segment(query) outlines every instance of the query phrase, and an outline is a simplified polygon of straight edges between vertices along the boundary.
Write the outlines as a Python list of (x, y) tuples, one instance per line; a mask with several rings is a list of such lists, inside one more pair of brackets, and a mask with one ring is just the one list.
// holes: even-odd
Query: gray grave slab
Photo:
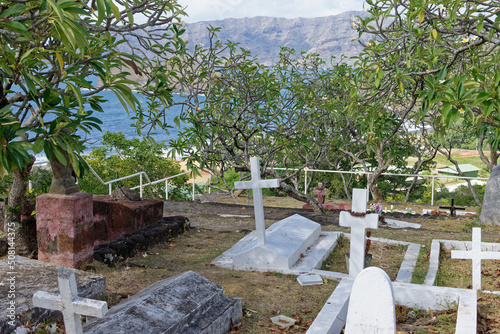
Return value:
[(234, 269), (241, 270), (279, 270), (283, 271), (288, 270), (294, 265), (313, 243), (317, 240), (321, 233), (321, 225), (311, 220), (297, 214), (286, 218), (274, 224), (265, 231), (266, 244), (260, 244), (257, 238), (253, 238), (236, 253), (232, 257)]
[[(16, 317), (23, 313), (27, 315), (26, 319), (33, 323), (39, 322), (43, 320), (54, 320), (62, 318), (61, 312), (47, 309), (33, 307), (32, 299), (33, 295), (36, 291), (41, 290), (53, 293), (59, 293), (58, 280), (58, 270), (62, 266), (30, 259), (18, 256), (13, 259), (6, 259), (0, 260), (0, 305), (10, 305), (14, 300), (16, 321), (14, 326), (10, 325), (10, 311), (7, 306), (0, 309), (0, 334), (10, 333), (20, 324)], [(105, 280), (104, 276), (90, 273), (75, 269), (75, 273), (79, 296), (94, 299), (100, 299), (104, 295), (105, 289)], [(13, 282), (14, 292), (12, 291), (10, 282)], [(13, 267), (9, 264), (14, 261)]]
[(317, 285), (321, 285), (324, 283), (322, 278), (318, 275), (299, 275), (297, 278), (297, 280), (301, 286)]
[(110, 309), (106, 316), (102, 319), (93, 319), (84, 325), (84, 332), (90, 334), (119, 334), (142, 333), (154, 334), (159, 333), (168, 334), (172, 333), (195, 334), (220, 334), (229, 332), (231, 320), (234, 324), (240, 322), (242, 315), (241, 299), (225, 297), (223, 288), (194, 272), (190, 271), (185, 273), (157, 282)]
[(384, 222), (385, 221), (389, 226), (389, 227), (396, 228), (412, 228), (419, 229), (421, 228), (421, 224), (411, 223), (408, 222), (391, 219), (385, 218)]

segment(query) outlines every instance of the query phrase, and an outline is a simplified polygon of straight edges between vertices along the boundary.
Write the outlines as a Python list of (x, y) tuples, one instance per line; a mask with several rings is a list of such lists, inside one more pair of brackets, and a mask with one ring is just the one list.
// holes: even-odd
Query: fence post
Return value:
[(435, 178), (433, 175), (432, 179), (431, 194), (431, 205), (434, 205), (434, 192), (435, 182)]
[(113, 194), (112, 193), (112, 183), (109, 183), (109, 195)]
[(304, 169), (305, 173), (305, 185), (304, 192), (307, 196), (307, 169)]
[(140, 177), (140, 198), (144, 197), (143, 196), (143, 175), (141, 172)]
[(370, 197), (369, 182), (369, 175), (371, 174), (367, 173), (366, 175), (367, 181), (367, 202), (368, 202)]
[(192, 201), (194, 201), (195, 193), (195, 173), (193, 169), (192, 174)]
[(166, 180), (165, 183), (165, 189), (166, 195), (165, 199), (167, 200), (169, 199), (168, 196), (168, 180)]
[(211, 183), (211, 179), (212, 175), (210, 172), (208, 183), (209, 183), (208, 186), (208, 193), (211, 194), (211, 185), (210, 187)]

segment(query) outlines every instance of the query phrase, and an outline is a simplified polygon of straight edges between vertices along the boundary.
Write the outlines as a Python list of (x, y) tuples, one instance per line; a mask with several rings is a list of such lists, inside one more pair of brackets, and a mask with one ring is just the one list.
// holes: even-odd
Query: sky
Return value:
[(180, 4), (187, 7), (185, 11), (189, 16), (183, 20), (190, 23), (194, 22), (212, 20), (218, 20), (226, 18), (238, 18), (262, 16), (293, 18), (302, 17), (317, 17), (334, 15), (353, 10), (363, 10), (363, 0), (177, 0)]

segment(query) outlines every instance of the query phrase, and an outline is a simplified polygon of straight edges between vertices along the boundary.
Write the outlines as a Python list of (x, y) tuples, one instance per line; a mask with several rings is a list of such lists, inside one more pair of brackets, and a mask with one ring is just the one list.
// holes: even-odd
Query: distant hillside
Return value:
[(302, 18), (290, 19), (271, 17), (258, 17), (238, 19), (228, 19), (213, 21), (206, 21), (187, 24), (183, 38), (189, 41), (189, 45), (203, 44), (208, 46), (208, 35), (206, 27), (210, 26), (222, 28), (218, 35), (219, 39), (242, 43), (242, 47), (247, 48), (263, 63), (269, 65), (278, 60), (280, 46), (286, 46), (301, 51), (320, 54), (322, 58), (327, 59), (332, 55), (338, 57), (342, 54), (349, 57), (359, 54), (363, 47), (359, 43), (351, 41), (357, 37), (357, 33), (351, 26), (351, 19), (357, 15), (366, 17), (369, 13), (361, 11), (352, 11), (333, 16), (313, 18)]
[[(189, 41), (188, 46), (191, 48), (200, 43), (205, 46), (209, 45), (207, 26), (221, 27), (218, 38), (224, 41), (229, 40), (233, 42), (239, 42), (241, 46), (250, 50), (253, 56), (257, 57), (263, 64), (270, 65), (278, 61), (280, 46), (286, 46), (292, 48), (299, 52), (318, 53), (323, 59), (328, 60), (333, 55), (338, 59), (342, 54), (348, 57), (358, 55), (363, 47), (353, 39), (357, 38), (357, 33), (351, 26), (351, 18), (357, 16), (366, 17), (369, 13), (361, 11), (352, 11), (333, 16), (313, 18), (300, 18), (290, 19), (271, 17), (258, 17), (238, 19), (228, 19), (213, 21), (208, 21), (186, 24), (186, 32), (182, 38)], [(128, 78), (143, 84), (146, 79), (129, 72), (133, 74)], [(128, 52), (126, 44), (122, 44), (119, 50)], [(138, 47), (136, 40), (128, 41)], [(348, 64), (353, 62), (347, 60)]]

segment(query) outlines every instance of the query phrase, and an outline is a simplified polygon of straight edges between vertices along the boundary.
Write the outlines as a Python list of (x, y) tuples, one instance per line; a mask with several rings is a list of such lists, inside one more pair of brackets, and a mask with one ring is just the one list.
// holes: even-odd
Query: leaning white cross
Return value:
[(33, 306), (38, 307), (62, 311), (66, 332), (69, 334), (82, 334), (83, 332), (80, 315), (85, 315), (102, 318), (108, 311), (107, 302), (78, 297), (77, 286), (74, 272), (66, 267), (60, 267), (58, 274), (58, 282), (60, 295), (56, 295), (42, 291), (37, 291), (33, 296)]
[(365, 254), (366, 228), (377, 229), (379, 216), (378, 214), (366, 214), (367, 204), (367, 189), (353, 189), (352, 204), (352, 211), (353, 215), (347, 211), (341, 211), (339, 219), (339, 226), (351, 227), (350, 257), (349, 262), (349, 276), (353, 278), (357, 276), (364, 268)]
[(240, 181), (234, 183), (234, 189), (253, 189), (254, 210), (257, 236), (257, 245), (265, 245), (265, 227), (264, 212), (262, 192), (262, 188), (276, 188), (280, 186), (279, 179), (272, 179), (262, 180), (260, 177), (260, 163), (258, 157), (250, 157), (251, 173), (251, 181)]
[(451, 254), (451, 258), (456, 259), (472, 259), (472, 271), (473, 281), (472, 288), (475, 290), (481, 290), (481, 260), (500, 260), (500, 252), (490, 251), (481, 251), (481, 227), (474, 227), (472, 233), (472, 250), (468, 251), (452, 250)]

